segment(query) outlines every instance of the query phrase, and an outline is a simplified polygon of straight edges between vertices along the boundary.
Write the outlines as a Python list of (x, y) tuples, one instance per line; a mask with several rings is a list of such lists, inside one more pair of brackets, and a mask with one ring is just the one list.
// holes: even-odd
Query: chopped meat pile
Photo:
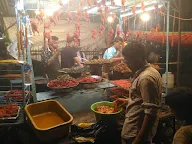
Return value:
[(96, 109), (97, 112), (101, 113), (110, 114), (115, 112), (113, 111), (115, 111), (113, 107), (107, 106), (97, 106)]
[(78, 85), (78, 82), (77, 81), (73, 79), (74, 80), (51, 80), (48, 84), (49, 87), (52, 88), (67, 88), (74, 87)]
[(111, 82), (113, 83), (113, 84), (117, 86), (122, 88), (127, 89), (131, 86), (131, 82), (127, 80), (115, 80)]
[(0, 106), (0, 118), (6, 118), (16, 116), (18, 112), (19, 108), (19, 106), (10, 104), (4, 106)]
[(80, 83), (94, 83), (99, 82), (100, 79), (98, 79), (90, 77), (84, 77), (86, 78), (82, 78), (80, 81)]

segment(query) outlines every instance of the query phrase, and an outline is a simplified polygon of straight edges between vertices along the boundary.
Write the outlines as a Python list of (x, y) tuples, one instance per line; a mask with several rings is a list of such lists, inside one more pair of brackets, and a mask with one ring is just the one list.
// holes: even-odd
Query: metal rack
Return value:
[[(12, 66), (10, 65), (16, 66), (16, 65), (20, 67), (20, 71), (16, 70), (7, 70), (8, 73), (10, 74), (14, 74), (17, 72), (18, 75), (18, 71), (21, 76), (21, 78), (15, 77), (5, 77), (5, 75), (0, 75), (0, 80), (5, 80), (12, 81), (9, 79), (21, 79), (22, 83), (15, 86), (10, 84), (10, 85), (1, 86), (1, 88), (5, 88), (7, 90), (5, 91), (0, 91), (1, 95), (0, 106), (5, 105), (9, 103), (12, 103), (17, 105), (20, 106), (20, 111), (17, 119), (13, 121), (5, 121), (0, 122), (0, 126), (9, 126), (18, 125), (24, 122), (25, 119), (24, 114), (24, 109), (26, 105), (30, 102), (31, 94), (30, 90), (30, 86), (28, 83), (26, 86), (25, 81), (25, 74), (24, 69), (25, 63), (22, 61), (18, 61), (18, 63), (10, 63), (12, 62), (6, 63), (1, 63), (0, 61), (0, 66), (4, 65), (5, 67), (8, 66)], [(12, 89), (22, 91), (22, 93), (20, 94), (15, 95), (13, 94), (8, 94), (6, 99), (5, 100), (6, 93), (10, 90), (14, 90)], [(18, 101), (14, 100), (13, 97), (15, 96), (21, 96), (21, 99)], [(6, 72), (6, 70), (6, 69), (2, 70), (0, 71)], [(25, 98), (28, 97), (28, 99)]]

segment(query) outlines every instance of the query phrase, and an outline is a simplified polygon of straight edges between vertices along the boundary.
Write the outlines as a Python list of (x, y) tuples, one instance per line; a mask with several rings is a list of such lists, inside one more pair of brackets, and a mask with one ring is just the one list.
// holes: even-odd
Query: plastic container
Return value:
[(121, 111), (122, 113), (122, 109), (123, 108), (119, 109), (119, 111), (111, 114), (108, 114), (100, 113), (95, 110), (97, 106), (108, 106), (112, 107), (115, 105), (111, 102), (105, 101), (100, 101), (102, 102), (98, 102), (91, 105), (91, 109), (95, 114), (96, 119), (97, 121), (101, 120), (110, 121), (117, 121), (119, 118)]
[(31, 84), (32, 79), (32, 75), (31, 66), (27, 64), (24, 65), (25, 79), (25, 84)]
[(46, 101), (30, 104), (25, 107), (25, 111), (27, 115), (29, 124), (31, 124), (35, 133), (41, 141), (47, 141), (59, 138), (68, 136), (70, 129), (71, 123), (72, 125), (73, 118), (69, 112), (58, 102), (54, 100), (50, 100)]
[[(167, 87), (169, 88), (173, 88), (174, 86), (174, 75), (170, 72), (168, 72), (168, 82)], [(165, 72), (162, 76), (162, 83), (164, 88), (166, 88), (166, 74)]]

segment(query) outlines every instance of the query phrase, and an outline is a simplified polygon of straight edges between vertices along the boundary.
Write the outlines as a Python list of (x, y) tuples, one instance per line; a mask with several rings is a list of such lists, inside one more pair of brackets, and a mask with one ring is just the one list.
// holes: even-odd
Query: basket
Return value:
[(29, 124), (32, 126), (35, 133), (41, 141), (48, 141), (59, 138), (63, 137), (67, 137), (69, 135), (70, 129), (73, 119), (73, 118), (69, 112), (58, 102), (54, 100), (49, 100), (45, 101), (36, 103), (30, 104), (25, 107), (25, 111), (27, 115)]
[(100, 101), (102, 102), (97, 102), (91, 105), (91, 109), (95, 114), (96, 120), (98, 121), (102, 120), (109, 121), (117, 121), (119, 118), (122, 111), (122, 108), (119, 109), (119, 111), (111, 114), (108, 114), (100, 113), (95, 110), (97, 106), (108, 106), (112, 107), (115, 105), (111, 102), (105, 101)]

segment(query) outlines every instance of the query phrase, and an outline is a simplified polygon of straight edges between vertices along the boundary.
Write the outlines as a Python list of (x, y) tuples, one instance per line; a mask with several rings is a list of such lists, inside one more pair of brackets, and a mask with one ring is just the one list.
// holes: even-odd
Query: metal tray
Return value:
[(0, 118), (0, 123), (5, 122), (15, 122), (19, 116), (20, 110), (21, 109), (20, 106), (18, 106), (19, 108), (17, 113), (16, 116), (12, 117), (2, 118)]
[[(8, 96), (9, 98), (7, 99), (10, 99), (12, 101), (18, 102), (22, 102), (23, 100), (22, 94), (9, 94), (10, 91), (7, 91), (3, 96), (3, 101), (4, 100), (6, 100), (6, 98), (4, 98), (4, 97)], [(32, 96), (31, 95), (30, 91), (25, 91), (25, 101), (26, 101), (30, 100)], [(22, 98), (19, 100), (15, 100), (10, 97), (15, 97), (13, 96), (19, 96)]]
[(49, 82), (47, 85), (47, 87), (58, 93), (63, 92), (71, 92), (73, 89), (74, 88), (78, 86), (79, 84), (79, 83), (75, 86), (71, 87), (67, 87), (57, 88), (53, 88), (48, 86)]
[(58, 87), (60, 88), (54, 87), (50, 87), (49, 84), (48, 82), (47, 87), (54, 90), (55, 88), (55, 90), (66, 89), (74, 88), (80, 84), (78, 82), (77, 85), (69, 87)]
[(94, 75), (90, 76), (87, 77), (90, 77), (100, 80), (96, 82), (80, 82), (78, 83), (85, 84), (89, 84), (100, 83), (102, 81), (102, 77), (101, 76)]

